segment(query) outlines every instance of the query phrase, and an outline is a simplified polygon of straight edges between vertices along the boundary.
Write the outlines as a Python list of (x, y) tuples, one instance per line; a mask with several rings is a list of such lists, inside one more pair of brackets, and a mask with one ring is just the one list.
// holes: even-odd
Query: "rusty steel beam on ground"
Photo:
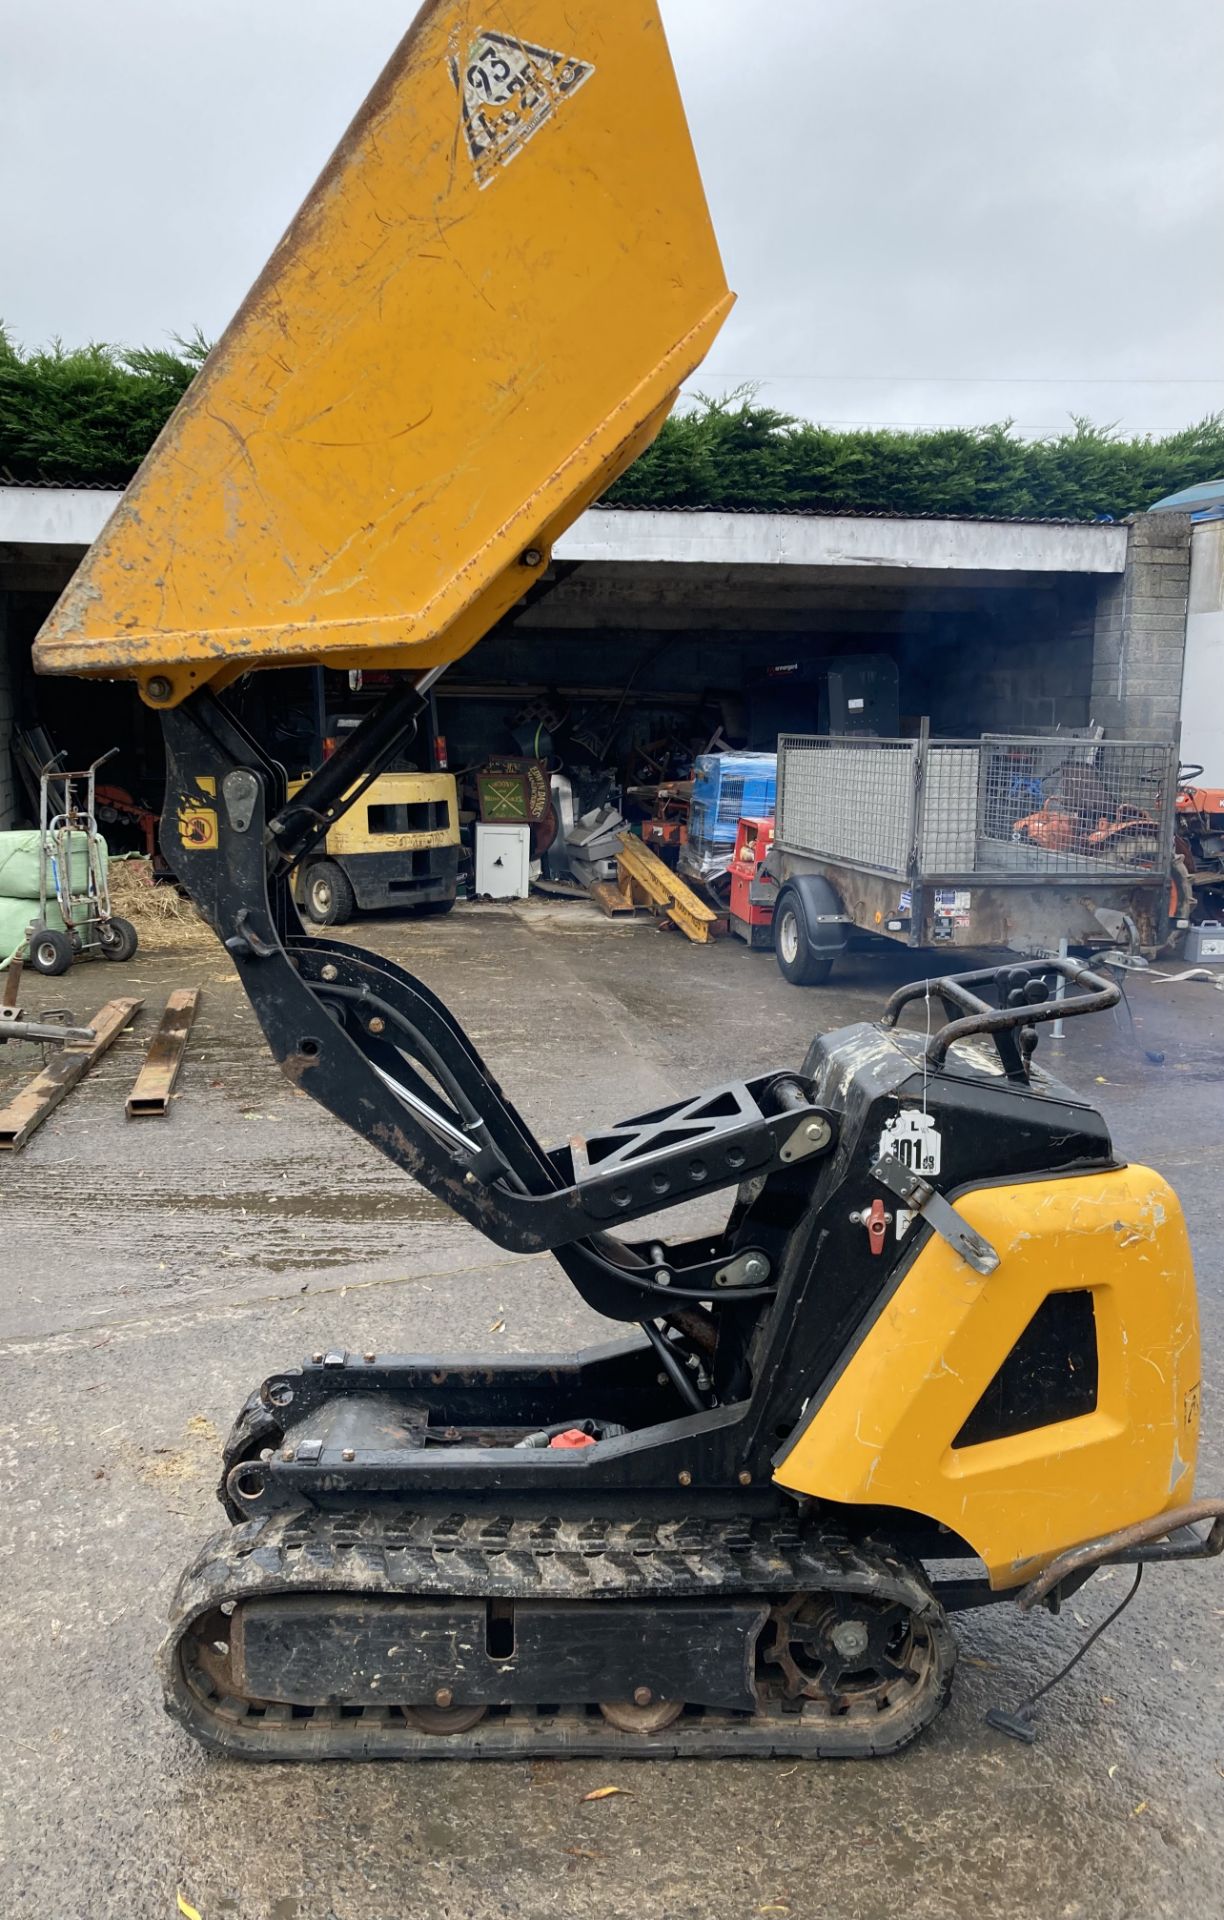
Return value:
[(92, 1020), (93, 1037), (88, 1045), (67, 1045), (56, 1059), (47, 1066), (0, 1110), (0, 1150), (16, 1151), (24, 1147), (30, 1136), (110, 1047), (135, 1016), (144, 1002), (140, 999), (121, 998), (108, 1002)]
[(127, 1118), (165, 1116), (170, 1098), (183, 1058), (199, 1002), (199, 988), (175, 989), (169, 996), (164, 1012), (126, 1105)]

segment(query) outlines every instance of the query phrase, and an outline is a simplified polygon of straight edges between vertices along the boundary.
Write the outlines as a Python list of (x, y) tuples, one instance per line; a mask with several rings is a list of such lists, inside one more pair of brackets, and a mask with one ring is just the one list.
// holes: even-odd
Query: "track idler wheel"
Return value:
[(624, 1732), (648, 1735), (662, 1731), (679, 1719), (684, 1710), (684, 1703), (673, 1701), (612, 1701), (598, 1703), (600, 1713), (609, 1724)]
[(404, 1708), (404, 1715), (409, 1724), (428, 1734), (440, 1736), (454, 1735), (468, 1732), (485, 1717), (487, 1709), (484, 1705), (463, 1706), (418, 1705)]

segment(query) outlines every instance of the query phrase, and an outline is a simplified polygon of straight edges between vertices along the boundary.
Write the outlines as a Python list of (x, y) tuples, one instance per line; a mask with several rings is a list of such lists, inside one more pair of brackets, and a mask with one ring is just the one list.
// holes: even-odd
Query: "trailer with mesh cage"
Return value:
[(1173, 741), (1117, 741), (1073, 735), (994, 734), (965, 740), (931, 738), (925, 729), (914, 739), (784, 735), (779, 740), (775, 842), (770, 867), (780, 887), (774, 925), (778, 962), (785, 976), (803, 985), (826, 978), (837, 953), (878, 938), (914, 948), (1002, 949), (1025, 953), (1118, 946), (1151, 955), (1166, 943), (1177, 899), (1172, 858), (1178, 751)]

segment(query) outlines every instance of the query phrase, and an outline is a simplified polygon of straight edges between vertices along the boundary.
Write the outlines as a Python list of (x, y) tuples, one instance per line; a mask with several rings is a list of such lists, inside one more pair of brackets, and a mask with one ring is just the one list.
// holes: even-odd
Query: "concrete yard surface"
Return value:
[[(0, 1297), (0, 1559), (8, 1669), (1, 1713), (1, 1920), (174, 1920), (181, 1899), (208, 1920), (743, 1920), (774, 1913), (800, 1920), (1021, 1920), (1148, 1920), (1218, 1912), (1224, 1863), (1224, 1565), (1150, 1568), (1132, 1607), (1042, 1707), (1035, 1747), (1007, 1742), (982, 1717), (1052, 1674), (1125, 1590), (1126, 1572), (1095, 1579), (1059, 1616), (1021, 1621), (1009, 1603), (958, 1619), (961, 1660), (951, 1710), (901, 1758), (868, 1764), (775, 1762), (252, 1765), (209, 1757), (164, 1716), (152, 1662), (179, 1570), (223, 1517), (214, 1496), (220, 1442), (243, 1397), (271, 1369), (324, 1345), (393, 1351), (565, 1349), (608, 1333), (548, 1258), (514, 1259), (485, 1242), (278, 1075), (222, 949), (204, 935), (198, 947), (23, 982), (27, 1011), (63, 1005), (84, 1016), (118, 993), (145, 996), (138, 1022), (19, 1155), (0, 1157), (4, 1284)], [(871, 1015), (918, 963), (902, 953), (844, 962), (829, 986), (801, 992), (784, 984), (771, 957), (726, 940), (698, 949), (673, 933), (536, 904), (460, 909), (446, 921), (369, 921), (347, 933), (415, 969), (457, 1009), (506, 1091), (546, 1142), (734, 1076), (799, 1062), (813, 1031)], [(1206, 986), (1133, 979), (1119, 1014), (1069, 1022), (1063, 1043), (1043, 1039), (1038, 1058), (1100, 1100), (1121, 1153), (1161, 1167), (1183, 1197), (1195, 1248), (1201, 1294), (1205, 1387), (1198, 1491), (1224, 1491), (1224, 1177), (1224, 996)], [(199, 984), (201, 1010), (168, 1118), (125, 1122), (123, 1104), (169, 989)], [(36, 1070), (36, 1049), (0, 1048), (0, 1094)]]

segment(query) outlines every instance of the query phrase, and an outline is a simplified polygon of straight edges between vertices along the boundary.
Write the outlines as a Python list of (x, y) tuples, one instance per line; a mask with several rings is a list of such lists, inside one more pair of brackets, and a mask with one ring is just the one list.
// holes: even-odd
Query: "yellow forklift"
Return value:
[[(436, 710), (431, 698), (426, 724), (415, 735), (412, 766), (392, 767), (354, 791), (341, 814), (294, 872), (294, 899), (312, 923), (319, 926), (345, 924), (357, 913), (397, 908), (420, 916), (449, 914), (455, 903), (460, 839), (456, 780), (442, 768), (444, 744), (438, 733)], [(317, 721), (311, 769), (322, 766), (363, 717), (359, 701), (350, 698), (342, 712), (329, 711), (326, 673), (317, 668), (313, 675)], [(348, 675), (351, 696), (368, 691), (360, 671)], [(288, 782), (288, 797), (295, 798), (311, 777), (306, 773)]]
[[(546, 577), (554, 541), (650, 442), (731, 308), (655, 0), (515, 0), (486, 31), (466, 3), (424, 6), (310, 197), (40, 633), (39, 670), (131, 678), (161, 717), (167, 746), (166, 858), (228, 950), (274, 1055), (291, 1081), (502, 1249), (551, 1258), (585, 1303), (625, 1331), (578, 1354), (456, 1356), (324, 1348), (268, 1371), (241, 1408), (220, 1463), (225, 1523), (182, 1576), (159, 1663), (169, 1711), (212, 1749), (259, 1759), (882, 1755), (899, 1750), (936, 1717), (952, 1684), (957, 1612), (995, 1601), (1058, 1607), (1101, 1567), (1184, 1563), (1224, 1552), (1224, 1500), (1194, 1495), (1202, 1379), (1189, 1238), (1176, 1196), (1157, 1171), (1123, 1161), (1091, 1101), (1041, 1070), (1033, 1051), (1049, 1022), (1113, 1007), (1119, 988), (1064, 959), (907, 985), (873, 1021), (817, 1036), (806, 1055), (545, 1147), (506, 1098), (460, 1024), (424, 982), (379, 953), (302, 929), (290, 879), (413, 737), (437, 677)], [(259, 669), (311, 663), (401, 676), (296, 793), (226, 698), (235, 680)], [(719, 1192), (721, 1227), (693, 1239), (671, 1210)], [(995, 1724), (1031, 1738), (1033, 1698)]]

